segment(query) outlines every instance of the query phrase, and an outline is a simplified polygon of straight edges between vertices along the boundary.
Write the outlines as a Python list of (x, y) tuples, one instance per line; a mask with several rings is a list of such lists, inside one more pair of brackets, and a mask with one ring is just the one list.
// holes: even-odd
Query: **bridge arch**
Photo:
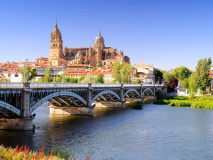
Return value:
[(115, 92), (110, 90), (105, 90), (107, 91), (103, 91), (96, 95), (91, 101), (92, 104), (99, 96), (106, 94), (114, 94), (112, 95), (116, 96), (119, 100), (120, 98)]
[(146, 88), (143, 92), (143, 96), (145, 92), (148, 91), (149, 91), (154, 95), (153, 91), (149, 88)]
[(163, 90), (161, 88), (157, 88), (155, 92), (156, 93), (159, 89), (163, 94)]
[(123, 96), (123, 98), (130, 92), (135, 92), (140, 98), (140, 95), (137, 90), (133, 89), (129, 89)]
[(53, 93), (45, 97), (40, 100), (34, 105), (30, 108), (30, 113), (31, 113), (38, 107), (42, 104), (50, 99), (61, 95), (65, 95), (74, 97), (78, 99), (86, 105), (87, 105), (87, 102), (80, 96), (76, 94), (77, 93), (62, 91), (64, 92), (59, 92)]
[(0, 101), (0, 107), (4, 108), (11, 111), (19, 116), (21, 116), (21, 111), (13, 106), (3, 101)]

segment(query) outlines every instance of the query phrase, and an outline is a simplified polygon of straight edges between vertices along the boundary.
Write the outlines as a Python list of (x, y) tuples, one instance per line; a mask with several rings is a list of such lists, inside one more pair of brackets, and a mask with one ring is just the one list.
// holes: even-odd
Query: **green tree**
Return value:
[(88, 75), (85, 77), (80, 81), (80, 79), (78, 80), (82, 83), (89, 83), (90, 82), (91, 83), (95, 81), (93, 76), (92, 75)]
[(175, 78), (173, 72), (164, 72), (163, 75), (163, 77), (166, 81), (167, 82), (173, 81), (171, 80)]
[(95, 83), (104, 83), (104, 75), (101, 73), (100, 75), (99, 73), (95, 79)]
[(115, 63), (114, 65), (113, 63), (113, 68), (112, 77), (114, 78), (113, 82), (116, 83), (117, 82), (121, 83), (121, 77), (120, 79), (121, 75), (121, 67), (122, 67), (120, 63)]
[(162, 83), (163, 77), (163, 71), (159, 69), (158, 68), (155, 72), (155, 81), (159, 81), (159, 83)]
[(182, 82), (186, 77), (187, 79), (192, 72), (191, 71), (191, 69), (190, 71), (187, 67), (183, 66), (181, 66), (176, 68), (175, 67), (173, 74), (174, 72), (175, 79), (176, 77), (181, 84)]
[(94, 71), (98, 69), (95, 67), (92, 68), (93, 72)]
[(78, 83), (78, 78), (70, 77), (66, 77), (65, 79), (64, 77), (64, 82), (67, 83)]
[(138, 78), (136, 78), (135, 83), (137, 84), (141, 83), (140, 79)]
[(118, 82), (121, 83), (126, 83), (131, 82), (131, 77), (130, 75), (132, 71), (132, 67), (131, 64), (127, 63), (119, 64), (121, 63), (115, 63), (113, 66), (113, 71), (112, 76), (114, 79), (114, 83)]
[(131, 76), (130, 75), (132, 71), (132, 67), (130, 63), (124, 63), (120, 66), (123, 67), (121, 69), (122, 73), (121, 71), (122, 81), (122, 83), (128, 84), (126, 83), (131, 82)]
[(199, 76), (198, 78), (197, 73), (192, 73), (191, 77), (189, 79), (189, 88), (192, 94), (196, 93), (198, 88), (199, 88), (199, 78), (198, 80)]
[(45, 72), (44, 81), (45, 82), (53, 82), (53, 78), (51, 76), (51, 68), (49, 67), (47, 67)]
[(206, 91), (206, 88), (210, 87), (210, 79), (209, 74), (211, 67), (211, 62), (212, 64), (211, 58), (207, 58), (199, 60), (196, 68), (196, 77), (198, 80), (198, 87), (199, 85), (198, 89), (199, 88), (202, 94), (203, 93)]
[[(62, 82), (66, 83), (66, 76), (65, 71), (63, 74), (62, 72), (59, 76), (59, 73), (56, 77), (56, 82), (58, 83), (62, 83)], [(63, 79), (63, 80), (62, 81), (62, 79)]]
[(79, 78), (79, 82), (80, 82), (86, 77), (82, 76)]
[(27, 81), (28, 82), (29, 82), (34, 78), (38, 75), (37, 74), (36, 69), (31, 67), (32, 66), (25, 66), (24, 68), (20, 69), (21, 75), (22, 73), (22, 77), (21, 81), (24, 82), (24, 76), (25, 78), (24, 73), (25, 73)]
[(8, 79), (4, 78), (0, 78), (0, 82), (8, 82)]
[(189, 79), (191, 78), (187, 78), (183, 80), (182, 84), (182, 88), (188, 89), (189, 87)]

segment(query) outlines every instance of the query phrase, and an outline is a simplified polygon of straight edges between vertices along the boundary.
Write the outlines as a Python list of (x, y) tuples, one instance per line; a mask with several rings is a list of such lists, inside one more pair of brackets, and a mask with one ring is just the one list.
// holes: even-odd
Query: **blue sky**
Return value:
[(7, 1), (0, 1), (0, 62), (15, 61), (17, 62), (24, 61), (26, 58), (33, 62), (36, 58), (49, 56), (50, 40), (50, 35), (55, 23), (57, 17), (58, 26), (61, 32), (64, 46), (73, 47), (86, 47), (94, 45), (94, 40), (100, 30), (105, 40), (105, 45), (116, 48), (119, 50), (123, 50), (125, 55), (130, 56), (132, 65), (138, 62), (147, 63), (162, 69), (171, 69), (183, 65), (194, 70), (198, 60), (202, 58), (211, 57), (213, 52), (213, 0), (117, 0), (46, 0), (9, 0)]

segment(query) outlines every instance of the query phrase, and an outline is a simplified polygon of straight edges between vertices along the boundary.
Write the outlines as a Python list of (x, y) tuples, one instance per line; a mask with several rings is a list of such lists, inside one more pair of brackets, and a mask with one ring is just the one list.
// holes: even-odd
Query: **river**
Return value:
[(0, 131), (0, 144), (15, 147), (17, 144), (22, 145), (28, 145), (31, 149), (36, 150), (45, 146), (49, 149), (56, 149), (63, 150), (70, 153), (72, 152), (79, 158), (83, 160), (89, 155), (91, 160), (176, 160), (199, 160), (203, 159), (208, 160), (213, 160), (213, 110), (207, 110), (188, 108), (170, 107), (166, 105), (161, 105), (145, 104), (142, 110), (124, 109), (95, 109), (95, 116), (50, 116), (47, 103), (39, 107), (35, 110), (36, 116), (33, 123), (36, 125), (35, 131)]

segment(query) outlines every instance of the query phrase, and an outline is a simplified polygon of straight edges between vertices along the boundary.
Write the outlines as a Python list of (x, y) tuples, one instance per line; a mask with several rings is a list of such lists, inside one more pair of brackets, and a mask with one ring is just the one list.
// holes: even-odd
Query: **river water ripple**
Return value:
[(0, 144), (4, 144), (6, 147), (10, 146), (15, 147), (17, 144), (22, 145), (28, 145), (31, 149), (36, 150), (45, 146), (49, 149), (60, 149), (69, 152), (74, 152), (75, 155), (81, 159), (85, 159), (88, 154), (91, 160), (177, 160), (199, 160), (203, 159), (208, 160), (213, 160), (213, 110), (207, 110), (188, 108), (171, 107), (164, 105), (145, 104), (143, 110), (121, 109), (95, 109), (95, 116), (50, 116), (47, 102), (35, 110), (36, 116), (34, 123), (36, 126), (35, 132), (29, 131), (0, 131)]

